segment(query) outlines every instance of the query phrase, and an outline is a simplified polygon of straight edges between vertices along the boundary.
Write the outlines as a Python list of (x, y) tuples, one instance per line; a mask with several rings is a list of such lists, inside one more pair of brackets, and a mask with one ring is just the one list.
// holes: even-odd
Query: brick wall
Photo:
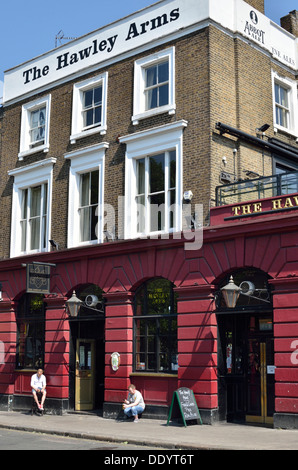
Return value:
[(264, 0), (245, 0), (246, 2), (247, 3), (251, 5), (251, 6), (259, 11), (264, 14)]

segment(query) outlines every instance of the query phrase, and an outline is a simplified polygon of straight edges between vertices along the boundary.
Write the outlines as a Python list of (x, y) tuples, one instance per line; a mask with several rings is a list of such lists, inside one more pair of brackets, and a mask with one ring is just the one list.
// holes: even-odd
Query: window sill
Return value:
[(179, 374), (175, 373), (170, 373), (154, 372), (156, 373), (150, 372), (132, 372), (131, 374), (130, 372), (130, 377), (150, 377), (163, 378), (161, 377), (170, 378), (177, 378)]
[(131, 119), (133, 124), (134, 125), (138, 125), (140, 120), (148, 118), (157, 115), (165, 113), (167, 113), (170, 115), (174, 115), (176, 111), (176, 104), (171, 104), (173, 105), (169, 105), (163, 106), (159, 108), (154, 108), (154, 109), (133, 115)]
[(100, 126), (98, 127), (89, 129), (85, 131), (80, 131), (82, 132), (75, 133), (70, 136), (70, 142), (71, 144), (75, 144), (77, 140), (81, 139), (85, 137), (99, 133), (101, 135), (105, 135), (107, 131), (107, 127), (105, 126)]
[(292, 130), (281, 126), (276, 124), (274, 124), (274, 133), (278, 133), (278, 132), (289, 135), (290, 136), (296, 138), (296, 140), (298, 140), (298, 136), (297, 132), (293, 131)]
[(24, 158), (25, 157), (35, 153), (41, 152), (46, 153), (50, 152), (49, 151), (49, 145), (47, 144), (46, 144), (36, 147), (23, 151), (19, 152), (18, 157), (18, 158), (21, 162)]

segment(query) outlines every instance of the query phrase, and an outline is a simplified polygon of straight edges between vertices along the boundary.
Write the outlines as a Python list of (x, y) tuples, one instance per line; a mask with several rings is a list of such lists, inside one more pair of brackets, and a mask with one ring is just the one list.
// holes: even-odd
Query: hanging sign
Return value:
[(29, 293), (50, 294), (50, 266), (48, 265), (35, 263), (33, 264), (27, 264), (26, 269), (26, 292)]
[(197, 421), (197, 424), (202, 424), (200, 413), (192, 390), (188, 388), (182, 387), (175, 391), (173, 395), (172, 401), (169, 412), (167, 424), (168, 425), (171, 418), (178, 418), (180, 413), (185, 427), (187, 426), (186, 421)]

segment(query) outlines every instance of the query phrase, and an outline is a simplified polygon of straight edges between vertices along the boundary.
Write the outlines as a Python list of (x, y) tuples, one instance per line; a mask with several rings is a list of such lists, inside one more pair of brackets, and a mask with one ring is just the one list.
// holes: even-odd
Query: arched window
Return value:
[(44, 364), (44, 352), (45, 330), (45, 312), (44, 308), (43, 295), (37, 294), (25, 294), (19, 302), (17, 316), (17, 338), (16, 361), (16, 365), (17, 369), (32, 369), (43, 368)]
[(173, 285), (169, 280), (159, 278), (148, 281), (141, 286), (136, 293), (135, 297), (134, 314), (134, 371), (158, 372), (163, 373), (176, 373), (178, 369), (177, 337), (177, 296), (173, 289)]

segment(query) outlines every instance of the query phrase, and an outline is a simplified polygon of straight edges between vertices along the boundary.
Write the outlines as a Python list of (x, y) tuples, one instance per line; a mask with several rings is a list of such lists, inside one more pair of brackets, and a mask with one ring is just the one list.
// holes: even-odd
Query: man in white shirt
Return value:
[(135, 385), (131, 384), (128, 389), (129, 392), (127, 400), (125, 400), (124, 399), (123, 408), (125, 415), (129, 417), (132, 416), (134, 417), (134, 422), (137, 423), (138, 421), (138, 414), (142, 413), (145, 409), (145, 405), (143, 397), (141, 393), (137, 390), (136, 389)]
[[(42, 369), (38, 369), (37, 373), (31, 376), (31, 386), (34, 399), (39, 409), (41, 410), (45, 409), (43, 407), (46, 396), (46, 379), (44, 375), (43, 376), (43, 371)], [(41, 394), (41, 403), (39, 403), (37, 394)]]

